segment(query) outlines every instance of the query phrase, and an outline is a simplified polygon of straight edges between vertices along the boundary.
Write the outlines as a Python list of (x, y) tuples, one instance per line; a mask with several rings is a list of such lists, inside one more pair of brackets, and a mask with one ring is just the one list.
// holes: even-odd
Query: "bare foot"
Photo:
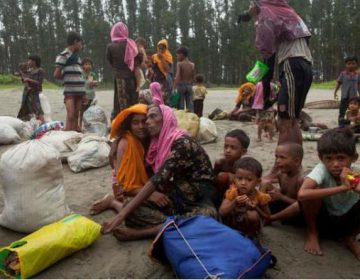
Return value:
[(138, 230), (130, 228), (119, 227), (119, 228), (114, 229), (113, 232), (114, 236), (120, 241), (131, 241), (140, 239), (137, 237)]
[(304, 248), (305, 251), (310, 254), (315, 255), (322, 256), (323, 254), (322, 250), (321, 250), (318, 238), (315, 234), (310, 234), (308, 233), (306, 237)]
[(360, 261), (360, 246), (358, 241), (352, 236), (348, 236), (344, 238), (344, 242), (348, 249), (352, 252), (356, 259)]
[(90, 215), (96, 215), (110, 208), (111, 208), (111, 204), (114, 199), (114, 198), (111, 194), (107, 194), (100, 200), (95, 201), (95, 202), (91, 207), (90, 211)]

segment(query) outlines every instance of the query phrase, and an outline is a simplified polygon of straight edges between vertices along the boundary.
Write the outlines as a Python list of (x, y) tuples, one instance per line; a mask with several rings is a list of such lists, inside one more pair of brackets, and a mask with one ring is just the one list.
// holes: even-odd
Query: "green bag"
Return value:
[(261, 81), (264, 76), (268, 73), (269, 69), (269, 68), (267, 65), (260, 61), (256, 61), (256, 62), (253, 68), (246, 76), (247, 81), (248, 81), (256, 85), (259, 81)]
[(170, 97), (170, 101), (169, 102), (170, 106), (174, 108), (178, 108), (178, 107), (180, 100), (180, 92), (179, 94), (178, 90), (175, 90)]

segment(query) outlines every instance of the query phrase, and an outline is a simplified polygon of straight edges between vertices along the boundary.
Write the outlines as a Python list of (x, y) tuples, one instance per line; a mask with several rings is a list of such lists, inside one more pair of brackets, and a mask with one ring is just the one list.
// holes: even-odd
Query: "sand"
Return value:
[[(151, 240), (131, 242), (119, 242), (111, 235), (101, 236), (97, 242), (87, 249), (77, 253), (59, 262), (36, 276), (38, 278), (173, 278), (174, 276), (170, 268), (152, 261), (147, 255)], [(275, 269), (269, 269), (266, 274), (266, 278), (360, 278), (359, 263), (341, 243), (327, 240), (323, 241), (322, 245), (324, 253), (323, 257), (311, 256), (303, 251), (303, 229), (296, 228), (279, 224), (275, 224), (264, 228), (263, 238), (265, 246), (269, 247), (278, 259), (278, 263)], [(89, 208), (93, 201), (100, 198), (111, 190), (110, 167), (108, 166), (76, 174), (72, 173), (65, 163), (64, 170), (66, 197), (69, 205), (74, 212), (87, 216)], [(252, 140), (247, 154), (256, 158), (261, 161), (266, 172), (270, 169), (274, 161), (274, 153), (276, 142), (269, 142), (265, 140), (260, 143), (256, 142), (256, 127), (252, 124), (244, 124), (239, 122), (223, 121), (216, 121), (219, 137), (217, 143), (209, 144), (204, 146), (210, 157), (212, 162), (222, 154), (224, 134), (235, 128), (244, 129), (249, 135)], [(205, 100), (205, 116), (217, 107), (227, 110), (232, 109), (236, 92), (231, 90), (225, 91), (211, 91)], [(0, 90), (0, 115), (16, 116), (20, 106), (21, 90)], [(65, 111), (61, 91), (49, 90), (46, 93), (50, 101), (52, 109), (52, 119), (57, 120), (65, 120)], [(318, 122), (322, 122), (330, 126), (335, 126), (337, 121), (337, 110), (312, 110), (307, 112)], [(316, 142), (304, 142), (305, 156), (303, 164), (305, 170), (309, 170), (317, 164)], [(5, 246), (22, 237), (22, 235), (0, 227), (0, 247)], [(97, 95), (101, 106), (110, 114), (113, 95), (112, 91), (99, 91)], [(332, 92), (324, 90), (311, 90), (307, 101), (327, 99), (332, 98)], [(112, 210), (93, 217), (96, 222), (101, 223), (115, 214)], [(3, 194), (0, 190), (0, 212), (4, 205)], [(0, 146), (0, 155), (5, 151), (12, 146)]]

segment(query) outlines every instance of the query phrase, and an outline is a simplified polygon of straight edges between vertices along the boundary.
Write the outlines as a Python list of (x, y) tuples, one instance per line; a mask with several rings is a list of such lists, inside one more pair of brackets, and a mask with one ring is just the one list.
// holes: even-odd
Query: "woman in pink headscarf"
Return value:
[(138, 96), (136, 92), (136, 80), (134, 72), (135, 65), (140, 65), (141, 61), (135, 41), (129, 38), (128, 29), (125, 23), (119, 22), (111, 28), (111, 43), (107, 45), (106, 56), (113, 69), (115, 78), (114, 83), (114, 105), (111, 117), (113, 119), (123, 110), (137, 103), (138, 103)]
[(161, 84), (157, 82), (154, 82), (150, 84), (150, 90), (152, 97), (152, 101), (154, 105), (159, 105), (157, 106), (164, 104), (163, 93), (162, 89), (162, 85)]
[[(204, 149), (183, 130), (178, 128), (176, 118), (172, 109), (165, 105), (151, 105), (148, 111), (146, 124), (151, 137), (151, 141), (146, 160), (155, 173), (131, 202), (125, 206), (121, 212), (111, 221), (103, 224), (102, 230), (104, 234), (114, 231), (114, 235), (121, 240), (131, 240), (154, 237), (159, 232), (163, 223), (169, 215), (185, 216), (204, 215), (216, 217), (216, 211), (212, 201), (215, 190), (213, 172), (210, 160)], [(126, 222), (127, 228), (116, 228), (124, 221)]]

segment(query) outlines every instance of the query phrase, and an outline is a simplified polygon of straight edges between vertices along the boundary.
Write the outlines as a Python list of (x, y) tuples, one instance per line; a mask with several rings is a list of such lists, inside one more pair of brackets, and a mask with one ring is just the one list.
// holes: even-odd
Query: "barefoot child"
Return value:
[(268, 202), (270, 201), (270, 196), (257, 190), (256, 187), (261, 183), (262, 169), (261, 164), (256, 160), (249, 157), (238, 160), (235, 164), (235, 171), (236, 169), (234, 183), (226, 193), (223, 201), (219, 209), (219, 213), (225, 224), (252, 237), (256, 237), (259, 233), (261, 229), (263, 219), (268, 217), (270, 213), (268, 206)]
[(82, 77), (81, 59), (78, 54), (82, 47), (82, 38), (77, 32), (70, 32), (67, 37), (67, 48), (56, 57), (56, 67), (54, 73), (54, 77), (59, 80), (62, 80), (64, 85), (64, 101), (67, 112), (65, 130), (68, 131), (81, 131), (79, 125), (79, 121), (83, 98), (85, 94), (85, 81)]
[(349, 122), (350, 126), (354, 133), (360, 133), (360, 110), (359, 112), (360, 106), (360, 98), (358, 97), (354, 97), (349, 100), (349, 104), (348, 109), (345, 116), (345, 119)]
[(318, 154), (321, 161), (304, 180), (298, 194), (298, 198), (301, 203), (302, 208), (307, 224), (307, 234), (305, 240), (304, 250), (313, 255), (323, 255), (320, 245), (318, 233), (331, 234), (331, 237), (342, 238), (345, 244), (357, 259), (360, 260), (360, 247), (355, 237), (360, 233), (360, 186), (357, 182), (353, 182), (351, 176), (358, 176), (359, 174), (351, 169), (351, 165), (357, 160), (358, 156), (356, 149), (356, 141), (352, 132), (348, 129), (335, 129), (325, 132), (318, 142)]
[(300, 209), (297, 200), (297, 195), (304, 179), (302, 167), (303, 151), (302, 146), (296, 143), (291, 143), (287, 143), (279, 144), (276, 149), (275, 154), (276, 160), (277, 172), (273, 178), (279, 185), (280, 188), (276, 188), (272, 184), (267, 182), (271, 178), (263, 178), (261, 189), (261, 191), (269, 194), (271, 198), (269, 205), (272, 214), (270, 217), (269, 221), (284, 220), (287, 222), (298, 224), (303, 220), (300, 215)]
[(193, 85), (193, 96), (194, 112), (199, 118), (202, 117), (203, 113), (204, 100), (207, 94), (207, 90), (205, 86), (204, 85), (204, 76), (200, 74), (197, 74), (195, 77), (195, 81), (196, 83), (194, 87)]
[(225, 192), (233, 181), (234, 175), (234, 163), (246, 154), (248, 148), (250, 143), (250, 139), (244, 131), (240, 129), (236, 129), (227, 133), (225, 137), (224, 146), (224, 157), (219, 159), (215, 161), (214, 168), (214, 173), (217, 186), (219, 194), (219, 200), (222, 201)]

